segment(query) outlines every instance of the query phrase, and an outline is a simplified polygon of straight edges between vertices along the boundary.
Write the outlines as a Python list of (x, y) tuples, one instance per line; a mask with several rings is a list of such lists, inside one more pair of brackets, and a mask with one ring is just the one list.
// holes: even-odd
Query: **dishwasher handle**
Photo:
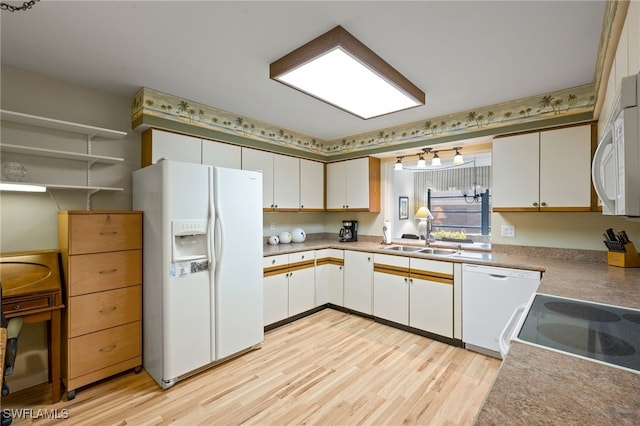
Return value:
[(528, 304), (522, 304), (517, 307), (512, 314), (505, 327), (502, 331), (499, 337), (498, 342), (500, 354), (502, 359), (505, 359), (510, 345), (510, 341), (515, 333), (516, 332), (515, 328), (526, 308)]

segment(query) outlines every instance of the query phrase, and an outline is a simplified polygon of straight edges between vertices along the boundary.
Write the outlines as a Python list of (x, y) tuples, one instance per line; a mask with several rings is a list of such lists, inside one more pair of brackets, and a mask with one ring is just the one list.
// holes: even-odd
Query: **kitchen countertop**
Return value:
[[(560, 424), (564, 425), (605, 424), (638, 424), (640, 417), (640, 374), (521, 343), (514, 341), (476, 421), (476, 425), (529, 424)], [(492, 260), (459, 259), (444, 256), (388, 251), (380, 242), (368, 241), (345, 243), (324, 239), (277, 246), (265, 246), (264, 256), (327, 248), (333, 248), (445, 260), (454, 262), (484, 264), (496, 266), (543, 271), (543, 280), (537, 292), (553, 295), (640, 309), (640, 268), (622, 268), (610, 266), (603, 262), (569, 260), (492, 252)]]

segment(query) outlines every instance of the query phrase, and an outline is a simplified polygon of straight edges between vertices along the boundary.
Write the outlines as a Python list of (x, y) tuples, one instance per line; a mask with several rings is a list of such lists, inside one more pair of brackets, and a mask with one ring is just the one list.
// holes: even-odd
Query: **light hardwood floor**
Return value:
[(13, 393), (2, 401), (2, 408), (32, 408), (31, 417), (37, 417), (38, 409), (57, 410), (48, 412), (68, 419), (15, 419), (13, 425), (37, 424), (76, 425), (161, 425), (170, 423), (184, 425), (277, 425), (300, 424), (335, 425), (371, 424), (382, 425), (421, 424), (428, 425), (467, 425), (472, 423), (499, 369), (499, 360), (412, 334), (357, 316), (327, 309), (266, 333), (263, 347), (178, 383), (168, 390), (161, 390), (146, 372), (125, 374), (78, 391), (75, 400), (49, 404), (50, 394), (44, 385)]

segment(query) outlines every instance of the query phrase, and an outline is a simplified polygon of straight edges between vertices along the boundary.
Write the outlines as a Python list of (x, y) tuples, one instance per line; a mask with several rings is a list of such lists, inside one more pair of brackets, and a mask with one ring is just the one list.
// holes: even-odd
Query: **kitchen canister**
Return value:
[(304, 242), (306, 238), (306, 236), (305, 231), (301, 228), (294, 228), (291, 232), (292, 238), (292, 242), (297, 243)]
[(280, 241), (278, 236), (276, 235), (271, 235), (268, 240), (268, 244), (273, 245), (278, 245)]
[(292, 236), (290, 232), (289, 232), (286, 231), (279, 234), (279, 239), (281, 244), (287, 244), (291, 243), (292, 239)]

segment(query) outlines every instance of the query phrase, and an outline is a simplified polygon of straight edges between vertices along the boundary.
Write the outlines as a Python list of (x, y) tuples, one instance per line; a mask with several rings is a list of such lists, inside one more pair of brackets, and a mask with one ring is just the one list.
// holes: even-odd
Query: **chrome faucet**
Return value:
[(426, 228), (425, 243), (425, 247), (428, 247), (431, 243), (435, 242), (435, 237), (433, 234), (433, 225), (432, 220), (433, 222), (433, 216), (429, 215), (426, 220)]

